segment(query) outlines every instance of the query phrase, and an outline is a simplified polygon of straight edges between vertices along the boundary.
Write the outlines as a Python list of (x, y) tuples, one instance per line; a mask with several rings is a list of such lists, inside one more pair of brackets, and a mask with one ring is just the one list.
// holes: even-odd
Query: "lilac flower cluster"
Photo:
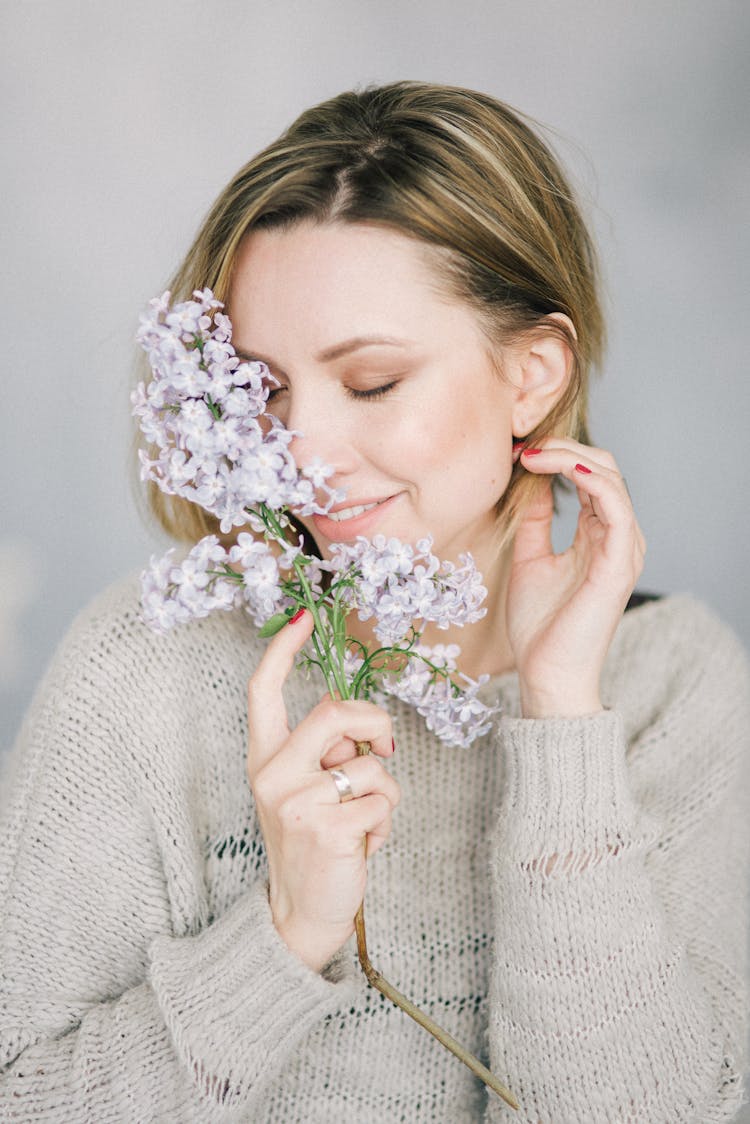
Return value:
[(487, 609), (479, 607), (487, 592), (470, 554), (460, 555), (461, 565), (439, 560), (431, 551), (433, 539), (427, 536), (413, 547), (394, 538), (377, 535), (370, 541), (361, 536), (353, 543), (337, 543), (332, 550), (331, 564), (334, 573), (347, 573), (355, 579), (343, 595), (350, 608), (356, 609), (360, 620), (376, 619), (374, 633), (382, 644), (393, 646), (404, 640), (411, 630), (415, 620), (434, 623), (441, 629), (474, 622), (484, 617)]
[[(457, 672), (456, 660), (460, 652), (459, 645), (428, 645), (417, 644), (405, 668), (397, 675), (383, 676), (382, 687), (387, 693), (414, 707), (425, 720), (427, 727), (440, 739), (452, 745), (467, 747), (476, 739), (491, 729), (494, 716), (500, 708), (488, 706), (477, 697), (480, 689), (490, 678), (486, 674), (475, 680)], [(452, 676), (457, 675), (466, 684), (459, 690)], [(446, 674), (436, 676), (434, 668), (441, 668)]]
[(209, 536), (199, 541), (179, 564), (175, 559), (175, 548), (170, 549), (162, 558), (152, 557), (149, 566), (142, 575), (141, 590), (142, 619), (155, 631), (165, 633), (175, 625), (205, 616), (217, 609), (231, 609), (236, 605), (238, 586), (230, 580), (213, 576), (208, 572), (226, 560), (226, 552), (215, 536)]
[[(148, 568), (142, 573), (142, 619), (155, 631), (164, 633), (175, 625), (206, 616), (214, 610), (244, 608), (260, 628), (275, 614), (290, 608), (298, 603), (285, 590), (294, 558), (300, 554), (301, 548), (292, 546), (282, 553), (246, 532), (240, 532), (235, 545), (226, 551), (216, 536), (208, 536), (199, 541), (181, 562), (175, 561), (175, 547), (161, 558), (153, 557)], [(323, 567), (312, 566), (308, 568), (308, 585), (317, 596), (322, 593), (320, 582)]]
[[(247, 510), (263, 503), (274, 509), (289, 507), (304, 515), (325, 511), (343, 498), (340, 492), (328, 488), (326, 481), (334, 470), (317, 463), (300, 473), (288, 448), (295, 435), (265, 411), (269, 388), (275, 381), (263, 362), (240, 361), (231, 345), (231, 320), (219, 311), (223, 306), (208, 289), (194, 291), (193, 300), (179, 303), (170, 310), (170, 292), (154, 299), (141, 317), (137, 340), (148, 355), (154, 378), (146, 385), (141, 381), (132, 396), (133, 412), (139, 419), (142, 432), (158, 453), (153, 459), (141, 450), (142, 479), (153, 479), (164, 492), (189, 499), (219, 518), (222, 534), (247, 523)], [(321, 491), (328, 497), (322, 507), (318, 499)]]

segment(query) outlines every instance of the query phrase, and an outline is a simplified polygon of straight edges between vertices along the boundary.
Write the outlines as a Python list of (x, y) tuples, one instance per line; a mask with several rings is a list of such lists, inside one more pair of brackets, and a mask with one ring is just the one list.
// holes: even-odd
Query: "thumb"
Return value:
[(288, 721), (282, 693), (282, 688), (294, 665), (295, 658), (311, 635), (314, 623), (312, 615), (308, 610), (301, 610), (272, 638), (248, 684), (248, 772), (252, 777), (272, 758), (289, 735)]
[(551, 555), (553, 551), (551, 533), (552, 519), (554, 511), (550, 478), (539, 478), (533, 494), (524, 511), (523, 516), (515, 535), (513, 559), (515, 565)]

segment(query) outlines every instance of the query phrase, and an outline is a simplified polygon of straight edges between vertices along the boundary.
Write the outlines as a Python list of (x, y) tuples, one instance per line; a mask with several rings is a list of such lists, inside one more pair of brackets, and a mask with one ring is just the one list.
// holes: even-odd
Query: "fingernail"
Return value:
[(575, 470), (585, 474), (591, 474), (591, 469), (579, 463), (575, 464)]
[(305, 611), (305, 609), (301, 608), (289, 619), (288, 624), (292, 624), (301, 618)]
[(396, 753), (395, 752), (395, 741), (392, 737), (392, 752)]
[(538, 454), (542, 452), (543, 450), (539, 448), (533, 448), (529, 449), (526, 449), (522, 455), (527, 456)]

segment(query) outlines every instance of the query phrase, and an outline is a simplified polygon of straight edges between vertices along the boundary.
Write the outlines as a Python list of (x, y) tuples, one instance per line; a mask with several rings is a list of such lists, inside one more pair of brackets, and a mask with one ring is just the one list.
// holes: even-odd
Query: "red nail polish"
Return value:
[(392, 737), (392, 752), (395, 752), (395, 741)]
[(526, 449), (522, 455), (526, 456), (538, 454), (542, 452), (543, 450), (539, 448), (532, 448), (530, 449)]
[(584, 474), (591, 474), (591, 469), (579, 463), (575, 464), (575, 470)]
[(288, 624), (292, 624), (301, 618), (305, 611), (305, 609), (301, 608), (289, 619)]

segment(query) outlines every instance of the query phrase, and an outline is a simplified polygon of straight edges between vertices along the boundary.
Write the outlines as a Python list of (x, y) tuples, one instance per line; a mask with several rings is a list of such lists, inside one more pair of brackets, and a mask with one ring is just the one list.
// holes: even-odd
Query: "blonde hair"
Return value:
[[(528, 444), (550, 435), (569, 436), (588, 444), (587, 415), (588, 382), (592, 368), (601, 364), (605, 340), (596, 253), (572, 189), (555, 156), (520, 113), (482, 92), (411, 80), (345, 92), (308, 110), (238, 172), (213, 205), (185, 259), (169, 283), (174, 299), (188, 299), (193, 290), (210, 287), (219, 299), (227, 301), (236, 254), (242, 238), (253, 228), (288, 228), (300, 221), (378, 224), (423, 243), (439, 289), (448, 296), (474, 308), (497, 370), (499, 351), (531, 331), (547, 331), (565, 339), (572, 356), (571, 378), (559, 403), (535, 430), (523, 436)], [(164, 494), (150, 483), (147, 503), (159, 523), (172, 537), (189, 542), (219, 530), (215, 519), (194, 503)], [(541, 482), (516, 464), (507, 489), (498, 502), (499, 550), (513, 535), (520, 515)], [(562, 321), (544, 319), (556, 311), (570, 317), (575, 334)]]

